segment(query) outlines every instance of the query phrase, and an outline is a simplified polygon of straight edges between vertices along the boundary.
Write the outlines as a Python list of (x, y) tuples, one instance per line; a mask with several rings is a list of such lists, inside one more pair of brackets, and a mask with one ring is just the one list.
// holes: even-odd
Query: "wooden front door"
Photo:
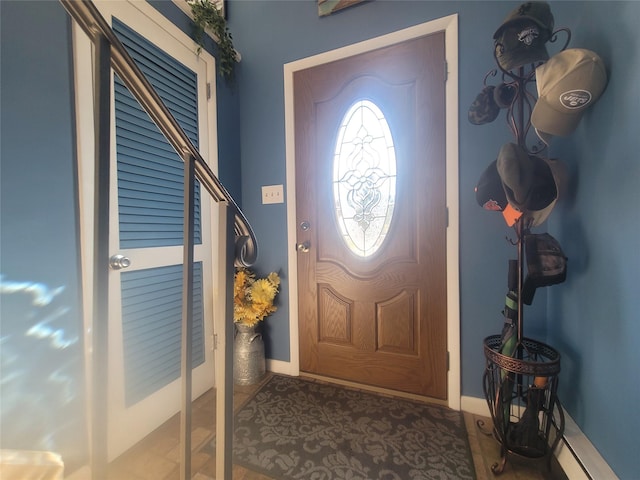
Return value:
[(443, 31), (380, 49), (295, 72), (294, 85), (300, 365), (301, 371), (442, 399), (447, 397), (446, 229), (447, 225), (445, 178), (445, 52)]

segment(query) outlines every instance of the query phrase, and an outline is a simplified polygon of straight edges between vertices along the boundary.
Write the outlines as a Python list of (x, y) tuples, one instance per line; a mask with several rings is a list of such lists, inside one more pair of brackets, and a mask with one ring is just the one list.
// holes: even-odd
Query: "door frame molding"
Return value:
[(448, 210), (448, 222), (446, 251), (447, 261), (447, 338), (449, 357), (447, 404), (451, 408), (459, 411), (461, 392), (459, 266), (459, 250), (458, 111), (458, 14), (448, 16), (354, 44), (292, 62), (284, 64), (285, 134), (287, 226), (288, 253), (290, 356), (290, 362), (269, 361), (269, 370), (296, 376), (300, 374), (299, 349), (297, 251), (295, 247), (297, 231), (296, 225), (295, 138), (293, 76), (296, 71), (305, 69), (437, 32), (445, 31), (445, 55), (448, 69), (445, 87), (446, 107), (446, 136), (445, 140), (446, 154), (446, 202)]

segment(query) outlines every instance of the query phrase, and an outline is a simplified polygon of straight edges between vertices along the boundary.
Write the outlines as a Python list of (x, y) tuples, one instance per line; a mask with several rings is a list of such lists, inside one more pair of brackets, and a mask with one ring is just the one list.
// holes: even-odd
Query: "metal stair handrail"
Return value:
[(152, 86), (96, 7), (91, 1), (60, 0), (62, 5), (94, 43), (98, 36), (105, 36), (111, 47), (111, 66), (132, 94), (152, 119), (178, 154), (184, 159), (189, 154), (194, 160), (196, 177), (216, 202), (228, 204), (233, 210), (234, 214), (235, 248), (235, 265), (249, 268), (257, 259), (257, 242), (254, 232), (247, 219), (230, 194), (212, 171)]

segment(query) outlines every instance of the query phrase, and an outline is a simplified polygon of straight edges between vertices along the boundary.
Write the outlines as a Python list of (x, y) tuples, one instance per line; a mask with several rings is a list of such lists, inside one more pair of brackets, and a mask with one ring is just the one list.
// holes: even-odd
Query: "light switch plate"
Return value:
[(267, 204), (284, 203), (283, 189), (283, 185), (270, 185), (268, 186), (262, 186), (262, 203)]

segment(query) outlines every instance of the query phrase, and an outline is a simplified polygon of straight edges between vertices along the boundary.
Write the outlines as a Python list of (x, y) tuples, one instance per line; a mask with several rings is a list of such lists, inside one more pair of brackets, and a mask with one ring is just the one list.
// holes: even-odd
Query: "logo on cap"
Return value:
[(561, 94), (559, 98), (560, 102), (565, 108), (570, 109), (578, 109), (584, 107), (591, 101), (592, 97), (591, 92), (584, 90), (571, 90)]
[(531, 46), (535, 40), (539, 37), (539, 30), (535, 27), (531, 26), (531, 27), (526, 28), (517, 34), (518, 40), (528, 46)]

